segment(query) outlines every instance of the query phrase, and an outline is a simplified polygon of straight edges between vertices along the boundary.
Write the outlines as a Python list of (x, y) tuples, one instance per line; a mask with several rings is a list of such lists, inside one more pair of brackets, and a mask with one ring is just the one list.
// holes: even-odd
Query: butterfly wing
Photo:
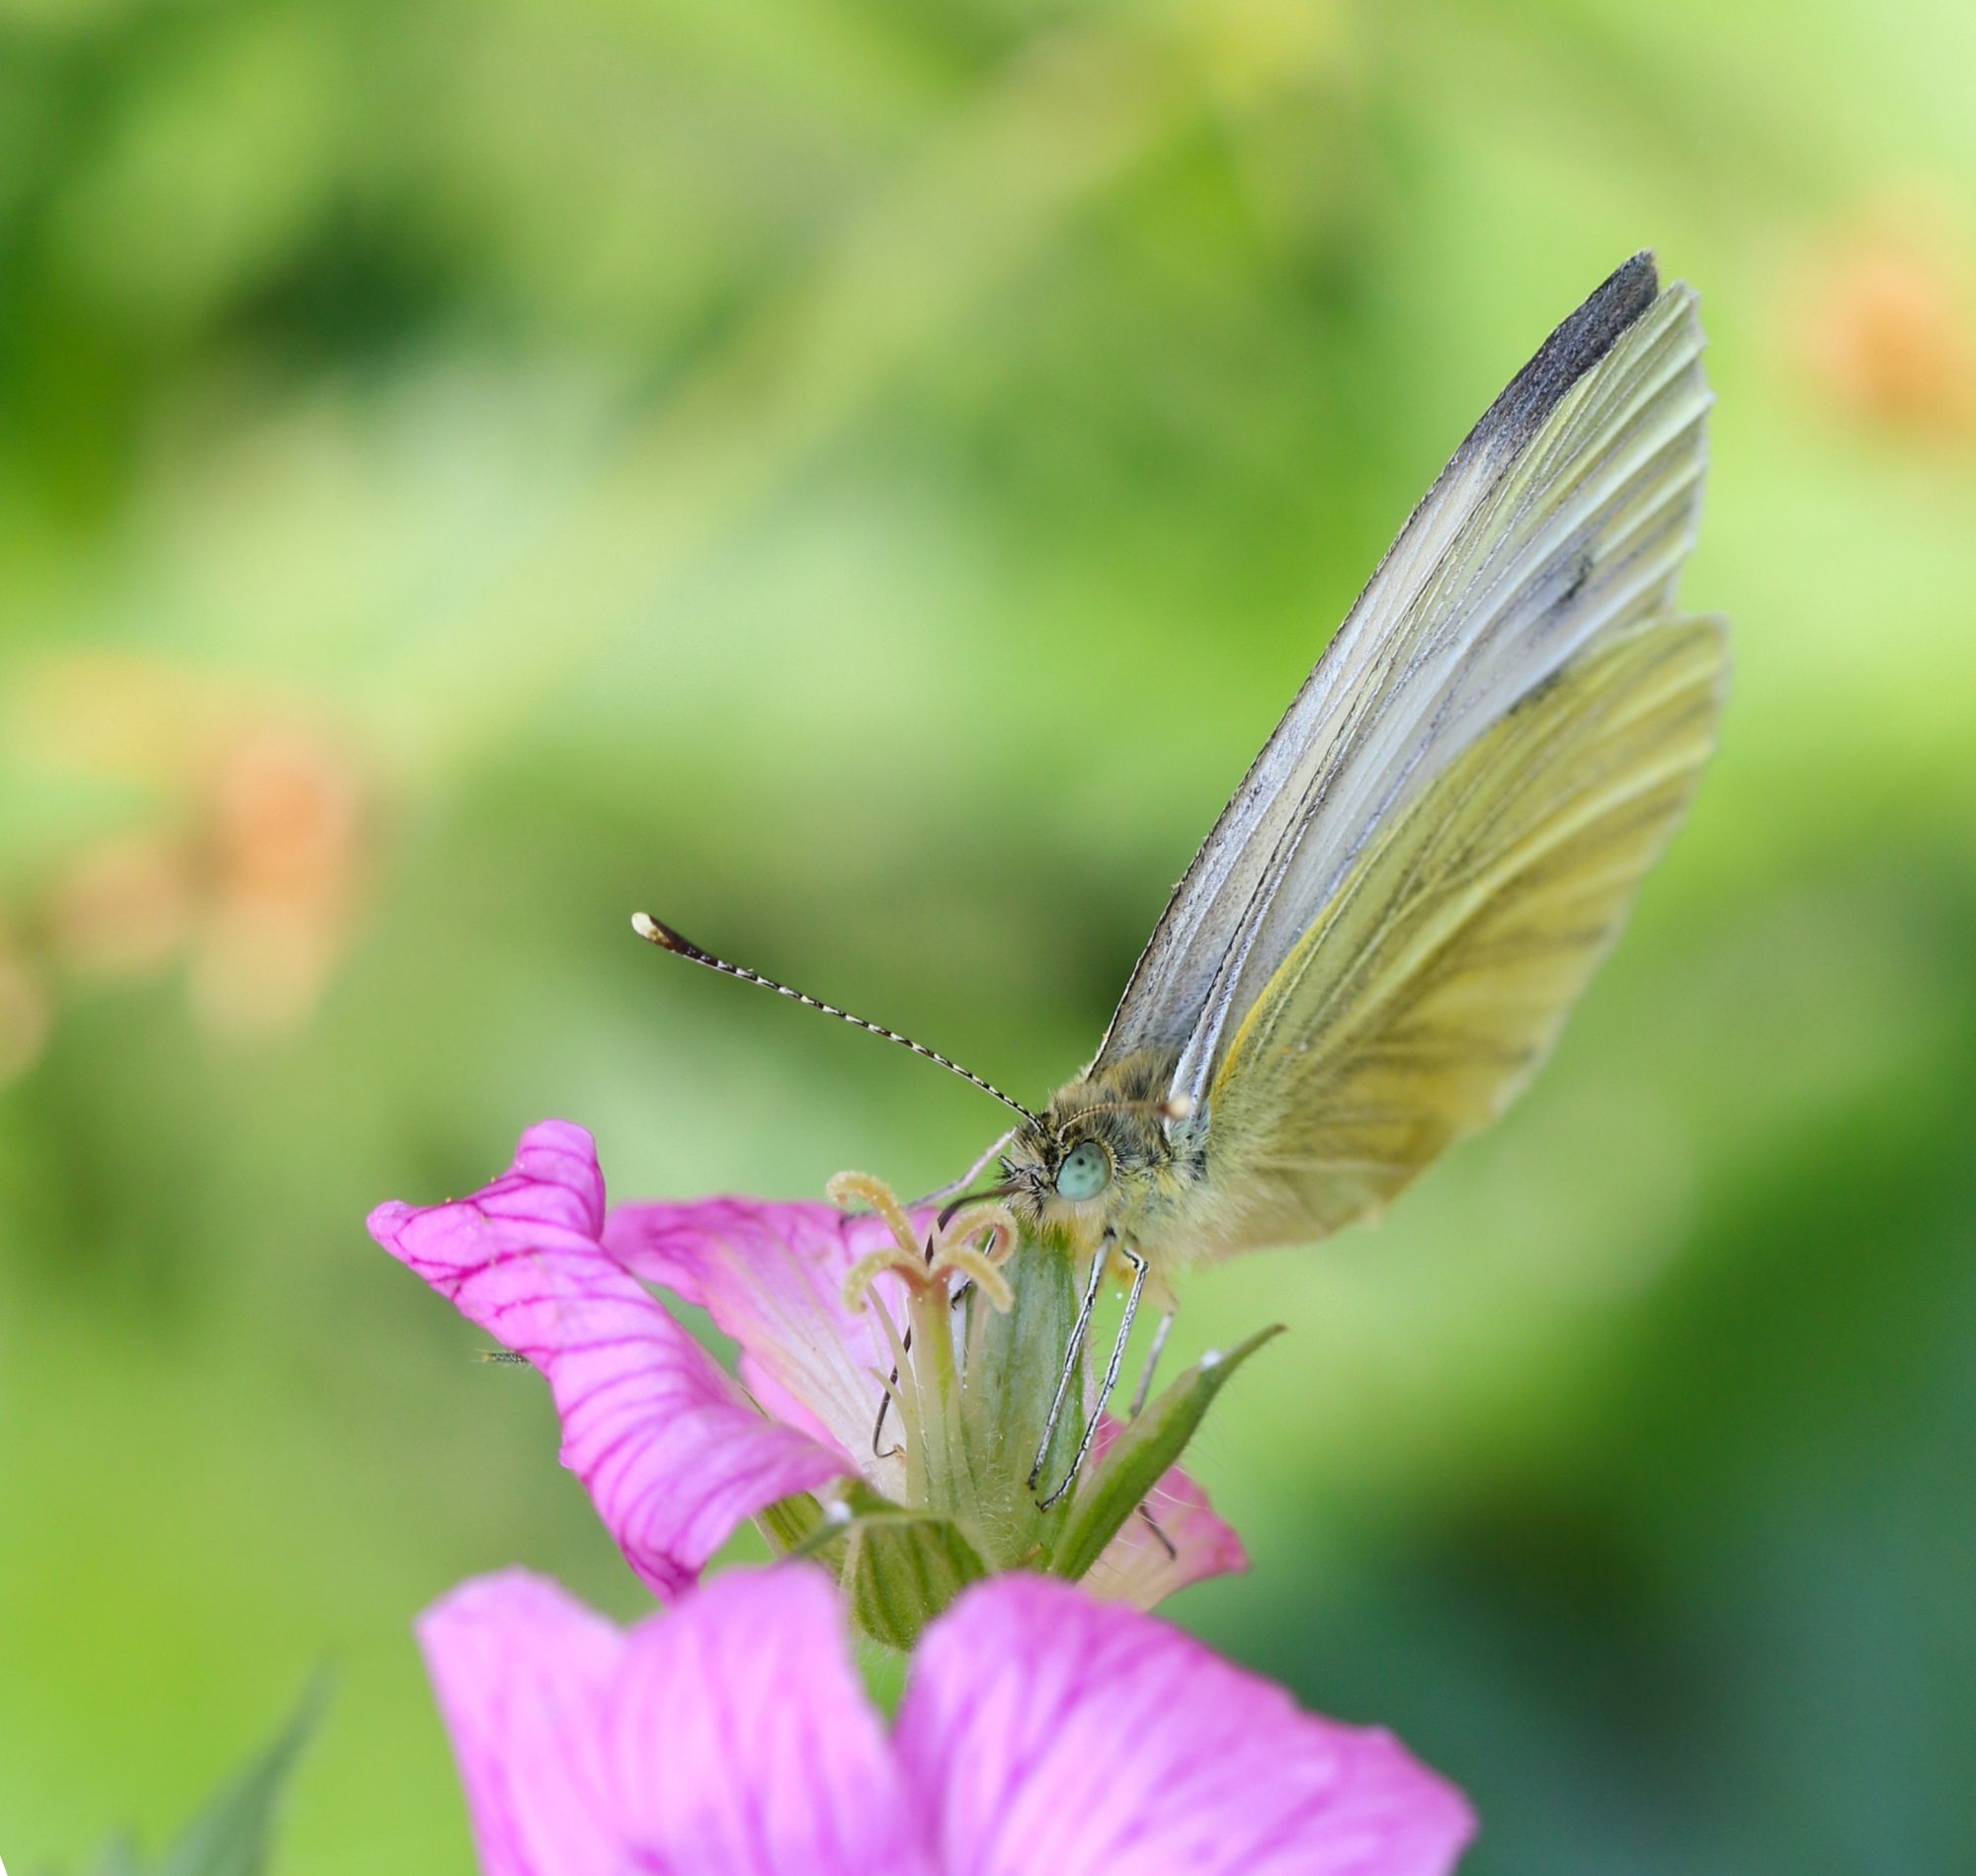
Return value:
[(1384, 1202), (1455, 1138), (1494, 1117), (1535, 1070), (1684, 810), (1712, 740), (1726, 667), (1725, 631), (1714, 619), (1676, 618), (1639, 626), (1584, 656), (1459, 755), (1358, 859), (1338, 891), (1280, 963), (1234, 1035), (1209, 1093), (1209, 1200), (1193, 1251), (1202, 1255), (1318, 1237)]
[(1650, 255), (1625, 263), (1564, 323), (1490, 408), (1417, 508), (1196, 855), (1135, 968), (1094, 1066), (1102, 1067), (1150, 1044), (1179, 1051), (1172, 1092), (1200, 1102), (1239, 1024), (1382, 826), (1404, 811), (1475, 741), (1573, 662), (1672, 610), (1676, 578), (1692, 539), (1703, 465), (1701, 338), (1690, 292), (1680, 285), (1660, 293)]

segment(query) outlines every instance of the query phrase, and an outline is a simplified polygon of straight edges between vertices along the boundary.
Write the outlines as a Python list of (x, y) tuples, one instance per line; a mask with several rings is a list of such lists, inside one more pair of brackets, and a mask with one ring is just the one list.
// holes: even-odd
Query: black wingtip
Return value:
[(1655, 252), (1644, 248), (1619, 265), (1553, 332), (1491, 406), (1473, 434), (1472, 442), (1494, 446), (1500, 439), (1516, 447), (1541, 424), (1575, 382), (1602, 360), (1657, 299), (1660, 291)]
[(1657, 262), (1655, 250), (1643, 247), (1613, 270), (1599, 291), (1621, 282), (1643, 282), (1647, 297), (1651, 299), (1658, 291)]
[(1562, 333), (1596, 310), (1619, 316), (1618, 330), (1623, 330), (1652, 304), (1660, 290), (1655, 251), (1643, 248), (1613, 270), (1573, 315), (1557, 329)]

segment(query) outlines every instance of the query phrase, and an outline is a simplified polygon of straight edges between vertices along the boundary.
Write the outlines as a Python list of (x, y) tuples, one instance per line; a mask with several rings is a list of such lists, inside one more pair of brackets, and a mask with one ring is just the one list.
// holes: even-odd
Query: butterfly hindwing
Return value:
[(1726, 667), (1724, 630), (1714, 619), (1674, 618), (1635, 628), (1573, 665), (1461, 754), (1364, 855), (1276, 971), (1232, 1040), (1209, 1094), (1209, 1183), (1217, 1197), (1198, 1220), (1194, 1256), (1318, 1237), (1382, 1204), (1452, 1140), (1492, 1119), (1535, 1069), (1681, 816), (1711, 745)]

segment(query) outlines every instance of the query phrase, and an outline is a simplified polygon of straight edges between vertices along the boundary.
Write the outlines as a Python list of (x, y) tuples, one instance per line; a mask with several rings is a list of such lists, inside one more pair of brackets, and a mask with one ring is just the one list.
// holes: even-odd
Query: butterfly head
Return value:
[(1177, 1159), (1172, 1128), (1192, 1110), (1186, 1101), (1162, 1092), (1170, 1064), (1133, 1060), (1081, 1077), (1060, 1090), (1041, 1114), (1016, 1131), (1003, 1160), (1010, 1205), (1033, 1231), (1064, 1239), (1077, 1251), (1089, 1250), (1109, 1228), (1119, 1229), (1151, 1187), (1169, 1177)]

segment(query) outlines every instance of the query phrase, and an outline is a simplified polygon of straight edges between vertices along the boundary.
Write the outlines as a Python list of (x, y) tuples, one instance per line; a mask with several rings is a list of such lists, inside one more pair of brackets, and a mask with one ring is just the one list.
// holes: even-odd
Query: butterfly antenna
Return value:
[(937, 1064), (969, 1083), (1033, 1123), (1038, 1116), (992, 1084), (948, 1058), (903, 1034), (808, 995), (752, 970), (721, 958), (699, 946), (648, 914), (641, 912), (633, 914), (631, 924), (636, 935), (662, 949), (718, 972), (771, 991), (897, 1044)]
[(1076, 1110), (1065, 1117), (1064, 1124), (1101, 1111), (1137, 1111), (1152, 1112), (1171, 1120), (1183, 1119), (1193, 1112), (1194, 1104), (1191, 1097), (1181, 1093), (1161, 1098), (1118, 1100), (1096, 1102)]

